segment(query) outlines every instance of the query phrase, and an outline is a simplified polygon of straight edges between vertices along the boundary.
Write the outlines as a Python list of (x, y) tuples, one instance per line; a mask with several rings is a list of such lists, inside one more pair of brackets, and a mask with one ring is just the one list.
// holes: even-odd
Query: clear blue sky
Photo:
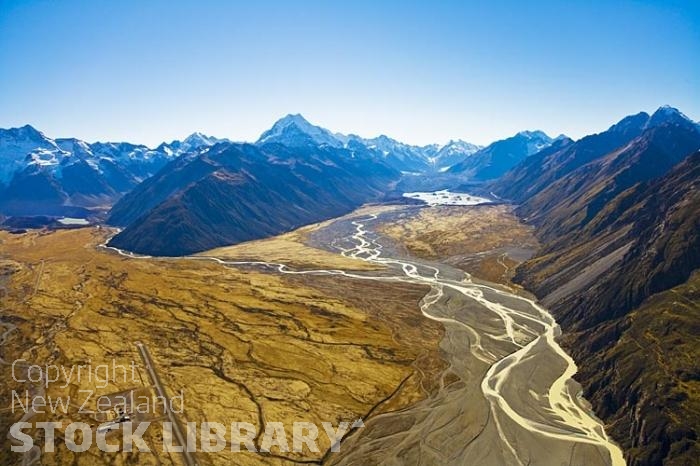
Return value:
[(240, 140), (253, 140), (283, 114), (300, 112), (313, 122), (333, 130), (371, 136), (381, 133), (412, 143), (444, 142), (453, 137), (484, 144), (524, 129), (542, 129), (554, 135), (564, 133), (576, 137), (603, 129), (624, 115), (670, 103), (697, 121), (700, 117), (700, 1), (478, 1), (278, 1), (149, 1), (145, 0), (21, 1), (0, 0), (0, 128), (30, 123), (51, 137), (73, 136), (88, 140), (126, 140), (151, 144), (182, 137), (194, 131)]

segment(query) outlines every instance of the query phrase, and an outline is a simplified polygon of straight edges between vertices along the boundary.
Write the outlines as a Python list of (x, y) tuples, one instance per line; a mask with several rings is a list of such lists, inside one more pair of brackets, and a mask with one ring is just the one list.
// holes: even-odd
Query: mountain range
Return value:
[(457, 139), (445, 145), (410, 146), (385, 136), (370, 138), (336, 133), (312, 124), (299, 115), (289, 115), (279, 120), (253, 144), (235, 143), (198, 134), (153, 148), (126, 143), (88, 143), (75, 139), (51, 139), (30, 126), (0, 131), (0, 215), (89, 215), (97, 209), (109, 209), (107, 223), (123, 228), (109, 244), (135, 252), (163, 256), (181, 255), (281, 233), (309, 223), (339, 216), (365, 203), (385, 199), (409, 178), (456, 187), (467, 180), (485, 194), (515, 205), (515, 213), (534, 228), (542, 248), (519, 267), (514, 278), (554, 312), (564, 331), (562, 341), (579, 365), (578, 380), (615, 439), (622, 443), (629, 466), (694, 464), (699, 456), (700, 406), (699, 342), (700, 294), (700, 127), (676, 109), (665, 105), (650, 115), (643, 112), (626, 117), (601, 132), (575, 140), (562, 136), (552, 138), (540, 131), (524, 131), (483, 148)]
[[(0, 129), (0, 214), (7, 216), (34, 216), (39, 215), (84, 217), (101, 216), (123, 196), (157, 173), (171, 162), (185, 155), (192, 157), (218, 144), (234, 144), (227, 140), (195, 133), (184, 139), (161, 144), (154, 148), (126, 142), (90, 143), (74, 138), (51, 138), (27, 124), (22, 128)], [(443, 145), (436, 144), (421, 146), (406, 144), (383, 135), (373, 138), (335, 133), (310, 123), (299, 114), (290, 114), (280, 119), (252, 145), (266, 148), (267, 153), (281, 147), (305, 153), (319, 148), (352, 156), (357, 153), (397, 172), (404, 177), (414, 177), (430, 184), (447, 179), (477, 179), (496, 176), (538, 148), (550, 144), (552, 140), (540, 131), (524, 132), (484, 148), (461, 140), (452, 140)]]
[[(72, 216), (86, 217), (109, 208), (120, 198), (143, 181), (154, 175), (167, 164), (185, 154), (194, 154), (220, 143), (231, 143), (226, 139), (219, 139), (196, 132), (184, 139), (161, 144), (154, 148), (126, 142), (90, 143), (74, 138), (51, 138), (27, 124), (22, 128), (0, 129), (0, 214), (20, 216), (37, 215)], [(330, 150), (343, 150), (347, 153), (360, 152), (372, 155), (380, 162), (400, 172), (422, 173), (443, 170), (476, 152), (480, 147), (460, 140), (452, 141), (445, 145), (411, 146), (383, 136), (367, 140), (355, 135), (345, 136), (311, 124), (299, 114), (285, 116), (264, 133), (254, 145), (270, 147), (273, 143), (295, 149), (325, 146)]]
[(488, 187), (497, 194), (518, 201), (517, 214), (533, 226), (543, 246), (537, 255), (519, 267), (515, 278), (551, 309), (564, 329), (564, 343), (579, 363), (579, 376), (588, 397), (625, 449), (629, 465), (690, 464), (698, 457), (697, 436), (700, 431), (700, 413), (695, 394), (700, 381), (700, 373), (692, 372), (700, 355), (697, 337), (700, 310), (696, 304), (698, 279), (694, 273), (700, 265), (700, 151), (700, 127), (675, 109), (664, 106), (652, 115), (641, 113), (625, 118), (604, 132), (573, 141), (565, 139), (526, 159)]
[(482, 147), (460, 140), (453, 140), (443, 146), (436, 144), (424, 146), (418, 146), (402, 143), (384, 135), (368, 139), (353, 134), (347, 135), (335, 133), (310, 123), (299, 114), (287, 116), (277, 121), (270, 130), (263, 133), (257, 142), (258, 145), (274, 142), (293, 148), (301, 147), (326, 145), (330, 147), (352, 149), (361, 146), (375, 154), (378, 158), (382, 158), (386, 164), (401, 172), (420, 172), (443, 171), (477, 152)]
[(449, 167), (448, 172), (465, 175), (471, 180), (484, 181), (498, 178), (527, 157), (551, 146), (556, 141), (569, 139), (564, 136), (559, 136), (556, 140), (551, 138), (542, 131), (523, 131), (511, 137), (496, 142), (476, 152), (471, 156)]
[(20, 128), (0, 129), (0, 212), (9, 215), (89, 215), (92, 208), (109, 208), (117, 199), (143, 181), (153, 175), (169, 161), (185, 153), (199, 150), (222, 141), (196, 133), (180, 141), (162, 144), (154, 149), (128, 143), (89, 143), (73, 138), (51, 139), (31, 126), (27, 125)]
[(452, 163), (479, 158), (472, 166), (480, 173), (495, 176), (536, 150), (550, 145), (553, 140), (540, 131), (521, 133), (483, 148), (461, 141), (452, 141), (444, 146), (410, 146), (384, 136), (366, 140), (355, 135), (345, 136), (311, 124), (300, 115), (288, 115), (278, 121), (253, 144), (219, 144), (190, 157), (181, 158), (167, 165), (156, 175), (140, 185), (115, 204), (107, 222), (125, 228), (109, 243), (116, 247), (150, 255), (180, 255), (281, 233), (305, 224), (345, 214), (365, 202), (382, 200), (405, 174), (422, 175), (448, 171)]
[(111, 240), (110, 245), (141, 253), (157, 255), (181, 255), (239, 242), (277, 234), (311, 223), (345, 214), (365, 202), (380, 199), (391, 183), (399, 178), (399, 173), (369, 151), (360, 147), (352, 150), (324, 145), (293, 148), (274, 142), (265, 142), (259, 145), (243, 144), (219, 144), (193, 157), (181, 157), (168, 164), (156, 175), (147, 180), (121, 199), (111, 210), (108, 223), (126, 228)]
[[(353, 134), (347, 135), (335, 133), (310, 123), (299, 114), (287, 116), (277, 121), (271, 129), (262, 134), (257, 145), (274, 142), (290, 147), (327, 146), (338, 148), (355, 148), (360, 146), (375, 153), (378, 158), (383, 158), (386, 164), (405, 174), (446, 173), (457, 174), (472, 180), (485, 180), (497, 178), (528, 156), (548, 147), (555, 141), (541, 131), (522, 131), (511, 137), (493, 143), (486, 147), (479, 146), (462, 140), (452, 140), (444, 145), (433, 144), (424, 146), (418, 146), (402, 143), (384, 135), (368, 139)], [(566, 136), (559, 136), (556, 140), (564, 139)]]

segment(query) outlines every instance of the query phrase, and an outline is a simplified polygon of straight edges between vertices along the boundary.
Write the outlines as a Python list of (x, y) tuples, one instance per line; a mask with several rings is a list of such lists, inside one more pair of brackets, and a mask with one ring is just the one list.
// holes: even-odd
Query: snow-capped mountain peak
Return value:
[(525, 130), (517, 133), (518, 136), (521, 136), (530, 139), (534, 139), (551, 140), (551, 139), (547, 134), (540, 130)]
[[(403, 143), (383, 134), (373, 138), (364, 138), (354, 134), (346, 135), (332, 132), (309, 122), (299, 114), (289, 114), (279, 120), (268, 130), (263, 133), (256, 144), (278, 143), (291, 147), (304, 147), (310, 145), (328, 145), (333, 147), (351, 149), (360, 146), (376, 153), (378, 157), (383, 157), (386, 163), (396, 169), (403, 172), (419, 172), (428, 171), (444, 168), (446, 164), (453, 164), (476, 152), (481, 147), (459, 140), (454, 140), (442, 147), (435, 144), (423, 146), (419, 146)], [(437, 154), (444, 149), (443, 156)]]
[(526, 141), (527, 147), (527, 154), (531, 155), (551, 145), (554, 140), (541, 130), (528, 130), (517, 133), (516, 138), (522, 138)]
[(220, 142), (231, 142), (227, 139), (221, 139), (211, 136), (206, 135), (200, 132), (194, 132), (181, 141), (177, 140), (167, 143), (162, 144), (155, 150), (160, 150), (164, 152), (169, 156), (174, 157), (190, 152), (197, 152), (212, 146)]
[(212, 136), (208, 136), (200, 132), (194, 132), (184, 139), (182, 142), (187, 145), (193, 147), (209, 146), (213, 145), (222, 140), (216, 138)]
[(92, 156), (92, 150), (89, 144), (81, 140), (73, 138), (59, 138), (54, 140), (60, 149), (67, 152), (81, 156)]
[(256, 144), (280, 143), (292, 147), (306, 146), (310, 143), (319, 145), (326, 144), (335, 147), (341, 147), (344, 145), (342, 140), (326, 129), (312, 124), (305, 119), (301, 114), (288, 114), (288, 115), (276, 121), (272, 127), (261, 135)]
[(479, 151), (483, 147), (458, 139), (456, 140), (451, 140), (446, 144), (442, 146), (433, 146), (432, 153), (430, 160), (435, 168), (442, 172), (447, 171), (450, 167), (463, 161), (470, 156)]
[(18, 128), (0, 129), (0, 185), (7, 184), (18, 171), (24, 169), (27, 165), (46, 166), (58, 166), (64, 158), (71, 154), (60, 149), (54, 140), (47, 137), (42, 133), (29, 125)]
[(0, 190), (5, 198), (0, 201), (12, 201), (5, 205), (6, 212), (24, 212), (22, 203), (31, 199), (36, 186), (42, 186), (50, 200), (42, 207), (43, 211), (57, 213), (71, 210), (75, 205), (88, 206), (103, 206), (134, 188), (140, 182), (153, 175), (173, 158), (189, 153), (197, 153), (223, 140), (198, 133), (194, 133), (181, 142), (164, 143), (152, 150), (146, 146), (122, 142), (90, 143), (74, 138), (64, 138), (52, 139), (27, 124), (20, 128), (0, 129)]
[(455, 140), (451, 140), (446, 144), (444, 146), (440, 147), (438, 152), (455, 153), (461, 153), (466, 155), (470, 155), (476, 152), (482, 148), (482, 146), (476, 145), (460, 139)]
[(669, 105), (665, 105), (658, 108), (650, 117), (645, 127), (654, 127), (659, 126), (665, 123), (682, 124), (690, 123), (695, 124), (692, 120), (676, 108)]

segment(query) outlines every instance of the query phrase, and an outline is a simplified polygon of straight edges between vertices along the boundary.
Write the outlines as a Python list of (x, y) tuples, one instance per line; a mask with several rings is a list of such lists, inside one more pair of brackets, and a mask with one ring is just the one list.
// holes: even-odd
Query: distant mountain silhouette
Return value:
[(503, 140), (497, 141), (480, 150), (464, 160), (450, 167), (449, 173), (466, 175), (470, 180), (489, 180), (498, 178), (527, 157), (549, 147), (554, 140), (541, 131), (525, 131)]
[(417, 146), (403, 143), (384, 135), (373, 138), (364, 138), (353, 134), (349, 135), (334, 133), (322, 127), (311, 124), (300, 114), (290, 114), (280, 119), (267, 131), (262, 134), (256, 144), (261, 145), (275, 142), (293, 148), (326, 145), (337, 148), (355, 149), (360, 147), (373, 153), (385, 163), (398, 171), (414, 173), (440, 171), (463, 160), (477, 151), (481, 147), (462, 141), (450, 141), (445, 147), (435, 144), (424, 146)]

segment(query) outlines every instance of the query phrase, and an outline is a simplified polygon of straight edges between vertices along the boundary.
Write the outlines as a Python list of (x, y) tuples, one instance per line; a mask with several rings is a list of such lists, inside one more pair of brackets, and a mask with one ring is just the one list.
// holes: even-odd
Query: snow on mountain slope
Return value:
[(214, 137), (205, 135), (199, 132), (194, 132), (183, 140), (176, 140), (169, 143), (163, 143), (156, 148), (155, 151), (161, 151), (169, 156), (176, 157), (186, 153), (197, 152), (212, 146), (218, 143), (227, 142), (232, 142), (228, 139), (221, 139)]
[(273, 126), (262, 134), (256, 143), (260, 146), (273, 143), (277, 143), (296, 148), (326, 145), (338, 148), (344, 147), (350, 149), (361, 146), (376, 153), (380, 157), (391, 167), (404, 173), (417, 173), (438, 171), (462, 161), (467, 157), (477, 151), (480, 147), (461, 140), (451, 141), (443, 146), (435, 144), (423, 146), (412, 145), (401, 142), (384, 135), (372, 138), (366, 138), (353, 134), (346, 135), (339, 133), (335, 133), (309, 122), (299, 114), (290, 114), (275, 122)]
[(468, 157), (479, 151), (483, 147), (461, 140), (450, 140), (447, 144), (436, 150), (434, 155), (430, 159), (434, 166), (440, 171), (444, 172), (450, 167), (463, 161)]
[(131, 190), (140, 182), (154, 174), (170, 161), (185, 153), (197, 152), (223, 141), (200, 133), (194, 133), (183, 140), (162, 144), (156, 149), (129, 143), (99, 143), (90, 144), (75, 138), (52, 139), (27, 124), (22, 128), (0, 129), (0, 210), (17, 215), (25, 212), (49, 214), (62, 211), (65, 206), (89, 207), (110, 204), (124, 193)]
[(273, 143), (279, 143), (291, 147), (305, 146), (309, 143), (317, 145), (327, 144), (333, 147), (343, 147), (343, 141), (324, 128), (311, 124), (301, 114), (289, 114), (279, 120), (268, 130), (261, 135), (257, 142), (258, 145)]
[(48, 138), (31, 126), (27, 125), (20, 128), (0, 129), (0, 185), (5, 185), (9, 183), (15, 173), (30, 165), (58, 167), (64, 158), (68, 157), (71, 153), (61, 150), (54, 140)]
[(541, 131), (522, 131), (511, 137), (495, 142), (473, 154), (461, 162), (451, 167), (448, 171), (455, 174), (461, 174), (475, 180), (486, 180), (498, 178), (526, 158), (552, 145), (554, 140)]

